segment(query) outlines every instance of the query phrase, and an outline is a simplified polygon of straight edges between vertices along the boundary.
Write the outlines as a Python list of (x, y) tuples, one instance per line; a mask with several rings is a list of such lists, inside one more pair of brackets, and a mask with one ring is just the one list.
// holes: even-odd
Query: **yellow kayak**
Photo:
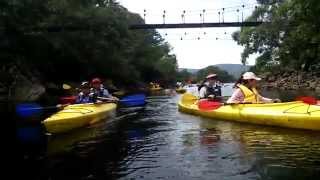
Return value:
[(176, 91), (177, 93), (182, 94), (186, 92), (186, 89), (181, 88), (177, 88)]
[(43, 123), (45, 126), (48, 132), (53, 133), (61, 133), (69, 131), (73, 129), (74, 129), (86, 126), (97, 122), (108, 117), (113, 110), (115, 110), (117, 105), (113, 103), (95, 104), (90, 103), (88, 104), (80, 104), (70, 105), (66, 107), (62, 110), (54, 114), (43, 121)]
[(311, 105), (298, 101), (282, 103), (258, 104), (244, 104), (224, 105), (216, 109), (212, 110), (200, 110), (198, 107), (198, 98), (188, 93), (183, 95), (178, 105), (180, 111), (191, 114), (198, 115), (211, 118), (218, 119), (242, 122), (256, 124), (264, 125), (277, 126), (291, 128), (314, 130), (320, 130), (320, 106), (316, 105)]

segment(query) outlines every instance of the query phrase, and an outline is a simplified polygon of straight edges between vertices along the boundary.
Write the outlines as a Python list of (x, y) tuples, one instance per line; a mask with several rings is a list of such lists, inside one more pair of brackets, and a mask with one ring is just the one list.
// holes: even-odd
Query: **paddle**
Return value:
[(298, 101), (302, 101), (307, 104), (312, 105), (317, 105), (318, 104), (318, 100), (315, 98), (311, 96), (299, 96), (301, 97), (297, 97), (296, 100)]
[(214, 110), (220, 108), (221, 106), (230, 105), (232, 106), (233, 105), (251, 104), (254, 104), (249, 102), (237, 103), (224, 103), (216, 101), (209, 100), (207, 99), (203, 99), (198, 102), (198, 108), (202, 110)]
[[(47, 110), (58, 110), (67, 106), (68, 104), (59, 105), (53, 106), (43, 107), (38, 104), (34, 103), (26, 103), (24, 104), (20, 104), (16, 106), (16, 112), (18, 116), (23, 117), (29, 117), (33, 115), (40, 114), (44, 111)], [(134, 94), (136, 95), (132, 95), (124, 97), (117, 102), (121, 103), (121, 104), (129, 107), (134, 106), (138, 106), (146, 104), (146, 96), (143, 94)], [(98, 97), (99, 100), (114, 102), (116, 102), (116, 100), (111, 98)]]
[(71, 86), (67, 84), (63, 84), (62, 87), (64, 90), (68, 90), (72, 88)]
[(99, 100), (114, 102), (118, 102), (122, 104), (122, 105), (129, 106), (137, 106), (146, 104), (146, 96), (143, 94), (134, 94), (136, 95), (131, 95), (124, 97), (121, 99), (117, 101), (114, 99), (110, 98), (98, 97)]
[(29, 117), (33, 115), (40, 114), (44, 111), (47, 110), (58, 110), (63, 108), (67, 106), (69, 104), (61, 105), (51, 106), (43, 107), (38, 104), (34, 103), (27, 103), (23, 104), (20, 104), (16, 106), (16, 112), (18, 116), (23, 117)]

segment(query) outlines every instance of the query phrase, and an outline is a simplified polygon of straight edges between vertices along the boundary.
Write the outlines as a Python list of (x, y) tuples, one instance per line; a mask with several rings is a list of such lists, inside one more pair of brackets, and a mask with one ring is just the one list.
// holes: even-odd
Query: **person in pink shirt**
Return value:
[(245, 72), (241, 77), (236, 83), (235, 86), (237, 88), (233, 93), (231, 97), (227, 100), (227, 103), (268, 103), (281, 102), (281, 100), (279, 99), (272, 99), (261, 96), (258, 92), (256, 88), (257, 84), (257, 80), (258, 81), (262, 79), (258, 77), (252, 72)]

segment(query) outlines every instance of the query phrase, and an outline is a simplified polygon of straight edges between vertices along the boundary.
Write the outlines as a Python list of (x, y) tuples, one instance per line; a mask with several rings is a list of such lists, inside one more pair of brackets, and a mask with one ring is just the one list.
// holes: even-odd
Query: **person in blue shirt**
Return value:
[(76, 104), (92, 103), (96, 102), (95, 101), (93, 97), (93, 93), (90, 92), (90, 84), (87, 82), (82, 82), (82, 84), (80, 86), (80, 91), (78, 95), (76, 100)]

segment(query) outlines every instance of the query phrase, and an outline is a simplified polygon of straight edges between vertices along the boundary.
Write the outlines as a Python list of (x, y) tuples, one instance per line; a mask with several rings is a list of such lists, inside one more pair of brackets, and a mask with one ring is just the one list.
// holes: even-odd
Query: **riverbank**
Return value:
[[(12, 73), (7, 73), (9, 78), (6, 79), (0, 83), (0, 102), (38, 102), (42, 104), (56, 104), (60, 103), (59, 100), (60, 97), (69, 96), (78, 94), (78, 89), (81, 82), (54, 82), (45, 80), (45, 78), (41, 79), (44, 76), (39, 76), (36, 74), (31, 73), (27, 75), (17, 70), (13, 70), (14, 74)], [(103, 85), (107, 88), (109, 92), (115, 96), (120, 97), (131, 94), (140, 93), (148, 94), (150, 91), (149, 84), (143, 82), (133, 83), (129, 85), (119, 82), (118, 81), (116, 85), (112, 80), (102, 78), (104, 81)], [(71, 88), (67, 90), (63, 89), (63, 84), (67, 84)]]
[(259, 76), (263, 79), (261, 82), (261, 87), (264, 89), (269, 89), (278, 88), (282, 90), (309, 90), (313, 91), (320, 92), (320, 74), (317, 72), (301, 72), (290, 70), (292, 71), (278, 72), (267, 72), (259, 74)]

